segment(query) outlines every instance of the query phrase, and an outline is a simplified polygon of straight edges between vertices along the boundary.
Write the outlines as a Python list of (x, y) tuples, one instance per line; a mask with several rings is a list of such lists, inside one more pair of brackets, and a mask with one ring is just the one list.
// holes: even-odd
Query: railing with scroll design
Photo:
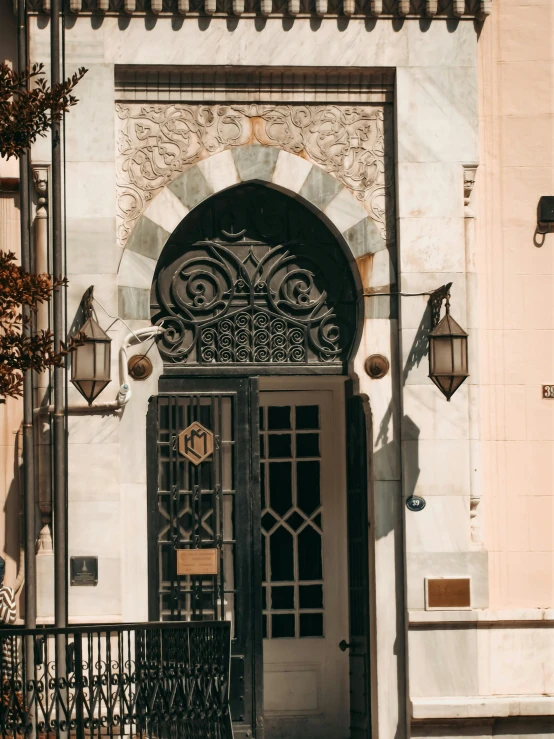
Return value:
[(0, 629), (1, 656), (0, 661), (0, 737), (60, 739), (106, 736), (155, 737), (163, 739), (229, 739), (233, 736), (229, 708), (230, 622), (193, 622), (79, 626), (60, 629), (49, 627), (32, 630), (13, 628)]

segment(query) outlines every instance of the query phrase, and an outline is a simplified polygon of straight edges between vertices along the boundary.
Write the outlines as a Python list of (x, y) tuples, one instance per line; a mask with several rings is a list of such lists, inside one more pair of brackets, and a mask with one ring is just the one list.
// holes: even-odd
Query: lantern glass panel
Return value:
[(96, 363), (94, 377), (99, 380), (105, 380), (110, 378), (110, 344), (107, 342), (98, 342), (96, 345)]
[(445, 336), (443, 337), (431, 337), (431, 358), (432, 362), (431, 369), (432, 373), (437, 374), (445, 374), (453, 372), (452, 355), (452, 351), (451, 336)]
[(95, 383), (93, 380), (80, 380), (76, 385), (82, 394), (89, 403), (94, 399), (93, 391)]
[(95, 346), (93, 342), (86, 341), (83, 345), (78, 347), (75, 352), (73, 359), (73, 374), (72, 372), (73, 379), (90, 379), (94, 378), (95, 372)]
[(467, 373), (467, 337), (452, 337), (453, 373)]

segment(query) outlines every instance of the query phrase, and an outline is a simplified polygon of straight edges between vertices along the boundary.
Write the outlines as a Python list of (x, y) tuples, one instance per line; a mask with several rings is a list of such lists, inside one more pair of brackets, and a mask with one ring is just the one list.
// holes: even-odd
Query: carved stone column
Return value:
[[(52, 553), (52, 541), (51, 528), (52, 512), (50, 478), (50, 439), (49, 416), (45, 414), (37, 417), (37, 435), (36, 439), (37, 451), (38, 503), (41, 515), (41, 527), (38, 544), (38, 554)], [(48, 273), (48, 214), (47, 209), (48, 187), (48, 165), (32, 164), (33, 178), (38, 197), (38, 202), (34, 225), (35, 269), (36, 273)], [(35, 386), (36, 390), (35, 401), (35, 406), (39, 406), (44, 402), (48, 403), (49, 383), (47, 373), (40, 373), (36, 378)], [(49, 326), (49, 304), (45, 302), (38, 306), (36, 331), (46, 331)]]
[(478, 165), (469, 164), (463, 166), (465, 250), (466, 275), (467, 327), (471, 337), (470, 354), (470, 376), (468, 386), (469, 408), (469, 450), (470, 472), (470, 526), (471, 540), (474, 547), (479, 549), (483, 548), (482, 525), (479, 507), (482, 494), (482, 483), (479, 410), (480, 400), (478, 369), (478, 294), (475, 237), (475, 213), (472, 202), (472, 198)]

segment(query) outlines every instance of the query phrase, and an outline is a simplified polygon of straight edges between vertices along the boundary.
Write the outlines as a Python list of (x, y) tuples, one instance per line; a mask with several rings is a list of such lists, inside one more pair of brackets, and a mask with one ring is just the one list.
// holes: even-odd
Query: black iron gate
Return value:
[(262, 682), (259, 475), (257, 379), (161, 379), (159, 396), (151, 398), (148, 415), (149, 620), (230, 620), (232, 625), (231, 689), (230, 706), (236, 734), (262, 737)]

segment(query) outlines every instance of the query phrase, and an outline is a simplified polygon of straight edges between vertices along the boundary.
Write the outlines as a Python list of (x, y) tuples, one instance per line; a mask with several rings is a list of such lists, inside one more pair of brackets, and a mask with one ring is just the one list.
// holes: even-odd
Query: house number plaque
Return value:
[(216, 575), (218, 572), (218, 549), (214, 548), (208, 549), (181, 549), (177, 550), (177, 575), (181, 576), (186, 575)]
[(544, 385), (542, 386), (543, 392), (543, 399), (554, 399), (554, 385)]

